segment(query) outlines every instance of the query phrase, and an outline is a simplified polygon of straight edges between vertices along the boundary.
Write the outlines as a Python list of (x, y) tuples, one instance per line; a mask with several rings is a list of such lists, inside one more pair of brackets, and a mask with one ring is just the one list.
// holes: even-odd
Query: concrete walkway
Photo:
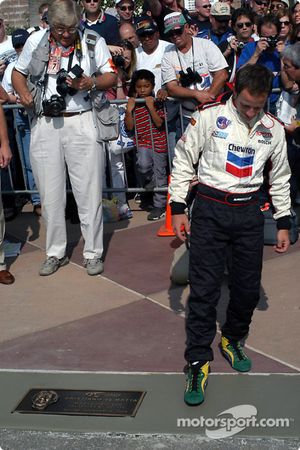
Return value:
[[(188, 288), (172, 285), (168, 276), (174, 250), (179, 244), (174, 237), (158, 238), (155, 233), (163, 222), (153, 223), (147, 222), (145, 213), (132, 203), (134, 214), (133, 220), (105, 225), (105, 270), (102, 276), (89, 277), (82, 265), (82, 243), (79, 226), (68, 224), (70, 264), (50, 277), (39, 277), (38, 270), (44, 258), (45, 231), (42, 221), (35, 217), (30, 206), (25, 207), (21, 215), (7, 225), (7, 238), (11, 241), (22, 241), (21, 256), (9, 261), (17, 282), (11, 286), (0, 286), (0, 380), (1, 401), (0, 406), (0, 448), (17, 450), (36, 449), (118, 448), (118, 433), (125, 433), (123, 448), (195, 448), (188, 439), (191, 433), (202, 448), (241, 448), (241, 442), (247, 442), (248, 448), (300, 448), (300, 348), (298, 344), (300, 336), (299, 278), (300, 244), (296, 243), (286, 255), (278, 255), (269, 247), (265, 247), (261, 300), (255, 312), (251, 332), (246, 344), (253, 361), (253, 374), (235, 375), (218, 351), (219, 333), (214, 342), (215, 357), (205, 403), (197, 408), (189, 408), (183, 404), (184, 375), (182, 371), (185, 363), (183, 356), (185, 336), (184, 319)], [(10, 413), (30, 388), (39, 387), (81, 389), (109, 389), (124, 390), (126, 386), (136, 391), (142, 387), (147, 393), (135, 418), (80, 417)], [(206, 426), (177, 427), (177, 418), (215, 418), (228, 409), (247, 404), (256, 409), (257, 418), (287, 418), (290, 426), (248, 427), (220, 440), (209, 439)], [(228, 299), (227, 280), (225, 276), (218, 312), (218, 325), (223, 322)], [(88, 439), (82, 434), (73, 434), (77, 431), (90, 433)], [(136, 434), (144, 434), (138, 440)]]

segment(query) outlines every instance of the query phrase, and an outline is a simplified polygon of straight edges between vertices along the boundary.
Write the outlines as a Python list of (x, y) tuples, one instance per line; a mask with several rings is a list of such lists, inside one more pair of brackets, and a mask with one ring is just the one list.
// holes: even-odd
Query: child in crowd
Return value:
[[(153, 73), (147, 70), (138, 70), (133, 74), (129, 90), (129, 98), (125, 118), (125, 125), (128, 130), (133, 130), (135, 126), (137, 154), (137, 167), (141, 180), (142, 187), (152, 189), (155, 187), (167, 187), (167, 140), (165, 126), (164, 110), (161, 102), (156, 102), (153, 93), (155, 82), (155, 78)], [(155, 192), (153, 199), (154, 207), (148, 216), (148, 220), (157, 220), (165, 215), (166, 199), (166, 193)], [(144, 99), (145, 103), (137, 103), (135, 99)]]

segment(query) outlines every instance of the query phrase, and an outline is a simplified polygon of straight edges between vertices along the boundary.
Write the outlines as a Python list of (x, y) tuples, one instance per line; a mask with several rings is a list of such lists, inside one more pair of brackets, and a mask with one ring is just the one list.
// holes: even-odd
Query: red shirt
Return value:
[[(154, 144), (154, 150), (157, 152), (167, 152), (167, 141), (165, 125), (163, 124), (162, 128), (157, 128), (152, 119), (148, 109), (145, 105), (141, 105), (137, 104), (134, 110), (134, 114), (135, 124), (137, 139), (135, 137), (135, 140), (137, 147), (143, 147), (147, 148), (152, 149)], [(155, 103), (156, 111), (161, 118), (165, 119), (164, 109), (161, 104)], [(153, 141), (152, 145), (151, 132), (152, 130)]]

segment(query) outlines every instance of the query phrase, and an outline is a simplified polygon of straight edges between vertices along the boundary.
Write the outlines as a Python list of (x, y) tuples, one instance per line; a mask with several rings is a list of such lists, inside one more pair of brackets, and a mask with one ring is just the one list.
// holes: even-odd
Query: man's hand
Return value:
[(0, 148), (0, 166), (2, 169), (8, 166), (11, 160), (12, 156), (11, 150), (10, 149), (9, 144), (2, 144)]
[(184, 242), (186, 239), (186, 234), (190, 234), (190, 226), (188, 218), (186, 214), (177, 214), (172, 216), (172, 219), (173, 229), (176, 235), (180, 240)]
[(201, 91), (197, 90), (191, 90), (191, 92), (193, 97), (199, 104), (204, 103), (215, 101), (215, 96), (208, 91), (206, 90)]
[(66, 79), (66, 84), (67, 82), (68, 86), (74, 89), (81, 91), (89, 91), (92, 87), (94, 83), (92, 77), (87, 76), (83, 74), (80, 78), (78, 78), (72, 79), (72, 78), (68, 76)]
[(159, 89), (156, 95), (157, 100), (161, 101), (165, 101), (167, 98), (168, 94), (166, 90), (164, 89)]
[(278, 230), (277, 235), (277, 243), (274, 247), (275, 251), (279, 253), (283, 253), (287, 251), (290, 245), (289, 232), (288, 230)]
[(266, 38), (264, 37), (262, 37), (257, 43), (256, 47), (255, 52), (256, 55), (260, 56), (262, 52), (266, 50), (269, 46), (269, 45)]
[(21, 92), (19, 98), (19, 103), (20, 103), (26, 108), (32, 108), (34, 104), (33, 99), (33, 98), (32, 94), (28, 91), (21, 94)]

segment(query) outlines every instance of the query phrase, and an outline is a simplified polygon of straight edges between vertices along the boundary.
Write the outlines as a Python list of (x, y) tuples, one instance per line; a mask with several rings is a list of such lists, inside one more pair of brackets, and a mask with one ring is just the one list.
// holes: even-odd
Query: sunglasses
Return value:
[(173, 37), (182, 35), (183, 31), (183, 28), (179, 28), (179, 29), (172, 30), (169, 32), (167, 34), (168, 37), (171, 38)]
[(134, 10), (134, 7), (132, 6), (120, 6), (119, 8), (122, 12), (129, 11), (130, 11), (130, 12)]
[(265, 5), (263, 6), (268, 6), (268, 4), (269, 3), (258, 0), (254, 0), (256, 4), (260, 6)]
[(242, 29), (244, 27), (248, 28), (252, 26), (252, 23), (250, 22), (247, 22), (243, 23), (237, 23), (236, 26), (238, 29)]
[(202, 8), (209, 9), (207, 8), (211, 8), (211, 4), (204, 4), (206, 5), (202, 5)]
[(278, 9), (282, 9), (285, 8), (285, 5), (279, 4), (273, 4), (270, 6), (270, 10)]
[(281, 26), (284, 26), (282, 25), (287, 26), (290, 24), (290, 21), (280, 21)]
[(156, 31), (146, 31), (148, 32), (143, 32), (138, 34), (139, 37), (141, 38), (145, 38), (147, 37), (152, 38), (154, 36), (155, 32)]
[(91, 3), (97, 3), (100, 1), (98, 0), (84, 0), (84, 2), (88, 4)]
[(67, 28), (63, 28), (57, 27), (59, 28), (53, 27), (56, 33), (60, 36), (67, 32), (69, 34), (73, 34), (77, 33), (78, 30), (77, 27)]

